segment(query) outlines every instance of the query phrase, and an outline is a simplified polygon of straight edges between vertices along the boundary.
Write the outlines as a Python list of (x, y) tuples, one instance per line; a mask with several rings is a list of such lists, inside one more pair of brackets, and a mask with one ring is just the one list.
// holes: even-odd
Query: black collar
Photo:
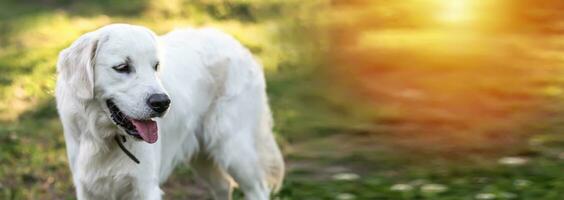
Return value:
[[(140, 161), (129, 151), (125, 148), (121, 140), (120, 139), (120, 135), (116, 135), (115, 138), (114, 138), (120, 148), (129, 158), (135, 162), (135, 163), (140, 164)], [(122, 135), (121, 137), (123, 140), (123, 142), (126, 142), (126, 137)]]

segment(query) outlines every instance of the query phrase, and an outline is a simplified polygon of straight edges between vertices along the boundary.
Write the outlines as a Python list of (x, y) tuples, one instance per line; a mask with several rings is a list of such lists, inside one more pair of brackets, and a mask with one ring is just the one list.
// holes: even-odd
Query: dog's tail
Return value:
[(257, 138), (258, 139), (257, 146), (259, 154), (261, 165), (265, 173), (267, 183), (271, 191), (275, 193), (279, 191), (282, 185), (284, 177), (285, 171), (285, 167), (283, 157), (281, 152), (275, 140), (274, 136), (272, 132), (273, 122), (270, 109), (267, 102), (266, 97), (263, 108), (263, 112)]

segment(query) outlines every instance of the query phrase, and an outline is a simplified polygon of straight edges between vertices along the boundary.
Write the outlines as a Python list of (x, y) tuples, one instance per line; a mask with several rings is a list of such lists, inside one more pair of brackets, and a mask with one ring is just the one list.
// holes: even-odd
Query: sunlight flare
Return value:
[(472, 17), (471, 8), (471, 2), (467, 0), (449, 0), (447, 1), (441, 1), (441, 3), (445, 3), (442, 6), (442, 10), (439, 15), (438, 18), (439, 16), (440, 21), (447, 23), (453, 24), (457, 24), (464, 23), (470, 21)]

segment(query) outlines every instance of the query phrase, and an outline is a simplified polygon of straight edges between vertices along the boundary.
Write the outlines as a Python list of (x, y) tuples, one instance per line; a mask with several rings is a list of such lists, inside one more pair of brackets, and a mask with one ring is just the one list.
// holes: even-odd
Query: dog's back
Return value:
[(272, 133), (272, 120), (265, 89), (266, 87), (262, 68), (253, 57), (251, 53), (232, 37), (222, 32), (212, 29), (185, 29), (172, 32), (160, 37), (163, 47), (165, 61), (161, 78), (164, 86), (169, 92), (173, 101), (171, 109), (165, 118), (159, 122), (163, 124), (162, 159), (161, 177), (164, 181), (175, 164), (185, 159), (204, 153), (231, 176), (247, 169), (233, 169), (237, 164), (235, 160), (243, 160), (253, 156), (246, 153), (233, 153), (254, 146), (251, 154), (256, 154), (262, 177), (272, 192), (279, 189), (284, 175), (284, 162), (280, 151)]

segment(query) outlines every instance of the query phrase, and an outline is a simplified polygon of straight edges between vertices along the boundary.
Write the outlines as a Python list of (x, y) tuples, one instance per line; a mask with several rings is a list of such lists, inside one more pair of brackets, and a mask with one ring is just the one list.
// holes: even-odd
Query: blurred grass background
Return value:
[[(284, 151), (288, 167), (286, 182), (277, 199), (560, 199), (564, 198), (564, 104), (564, 47), (564, 17), (560, 12), (564, 5), (556, 1), (509, 0), (476, 1), (396, 0), (313, 0), (309, 1), (287, 0), (190, 0), (79, 1), (75, 0), (0, 0), (0, 199), (74, 199), (74, 191), (66, 161), (62, 130), (57, 117), (53, 96), (57, 54), (80, 35), (109, 23), (131, 23), (146, 26), (159, 34), (181, 27), (213, 26), (234, 35), (260, 59), (266, 70), (269, 94), (274, 113), (277, 137)], [(163, 187), (167, 199), (208, 199), (207, 190), (193, 179), (187, 167), (180, 167)]]

